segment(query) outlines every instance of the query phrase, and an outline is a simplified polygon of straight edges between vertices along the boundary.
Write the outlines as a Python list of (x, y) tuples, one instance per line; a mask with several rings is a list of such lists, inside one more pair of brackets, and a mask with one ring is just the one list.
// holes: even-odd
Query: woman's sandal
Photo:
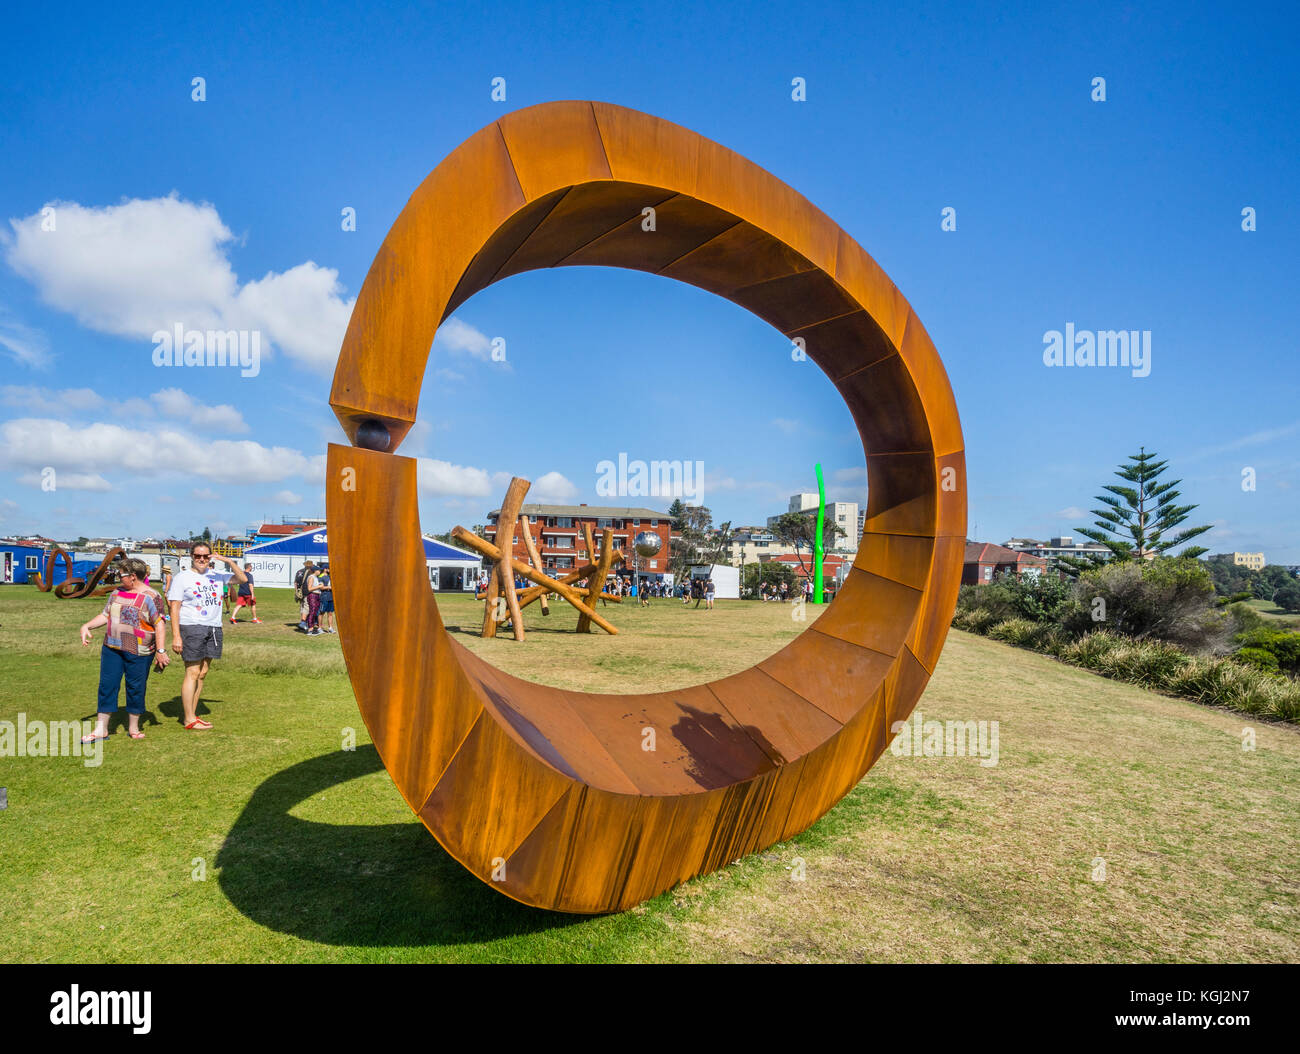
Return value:
[(194, 722), (184, 725), (185, 730), (207, 730), (213, 728), (212, 724), (201, 719), (196, 718)]
[(128, 731), (127, 733), (130, 739), (137, 740), (145, 738), (145, 734), (141, 731)]
[(96, 741), (108, 738), (108, 734), (94, 733), (81, 737), (80, 744), (87, 745)]

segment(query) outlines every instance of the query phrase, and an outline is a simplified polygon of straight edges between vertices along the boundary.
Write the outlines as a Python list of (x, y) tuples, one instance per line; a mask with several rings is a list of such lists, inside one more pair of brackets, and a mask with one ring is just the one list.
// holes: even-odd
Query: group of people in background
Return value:
[(683, 600), (683, 606), (688, 606), (691, 600), (695, 600), (695, 605), (697, 609), (701, 601), (705, 602), (706, 611), (714, 609), (715, 589), (715, 584), (712, 578), (691, 577), (681, 588), (680, 595)]
[(294, 579), (295, 598), (300, 605), (300, 619), (298, 629), (308, 635), (336, 634), (334, 615), (335, 609), (328, 564), (317, 565), (311, 560), (306, 560)]
[[(759, 587), (759, 596), (762, 601), (774, 601), (784, 602), (795, 598), (801, 593), (806, 602), (811, 602), (814, 590), (812, 579), (806, 579), (801, 583), (796, 583), (792, 588), (786, 581), (782, 581), (778, 584), (766, 582), (762, 582)], [(827, 581), (823, 586), (824, 601), (828, 602), (834, 598), (835, 592), (835, 582)]]

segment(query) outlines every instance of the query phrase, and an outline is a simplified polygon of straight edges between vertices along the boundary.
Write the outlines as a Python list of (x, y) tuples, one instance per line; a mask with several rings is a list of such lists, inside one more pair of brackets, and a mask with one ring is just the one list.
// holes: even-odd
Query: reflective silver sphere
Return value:
[(662, 547), (662, 538), (656, 533), (643, 531), (635, 535), (634, 544), (637, 553), (643, 557), (651, 557), (659, 553)]

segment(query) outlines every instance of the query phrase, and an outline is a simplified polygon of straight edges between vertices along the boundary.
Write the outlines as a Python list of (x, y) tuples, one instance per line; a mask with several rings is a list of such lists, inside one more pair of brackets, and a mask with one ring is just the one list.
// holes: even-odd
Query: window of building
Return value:
[(987, 567), (982, 570), (984, 570), (984, 577), (986, 581), (991, 581), (992, 575), (992, 567)]
[(572, 517), (555, 517), (552, 526), (560, 528), (571, 528), (573, 525), (573, 521)]
[(649, 522), (649, 526), (652, 528), (657, 528), (658, 524), (657, 519), (651, 519)]
[(612, 528), (613, 524), (612, 518), (597, 518), (597, 527), (601, 529), (608, 528)]
[(557, 558), (554, 566), (559, 569), (564, 569), (571, 568), (573, 564), (572, 558), (568, 557), (561, 557)]
[(26, 571), (34, 571), (38, 570), (38, 557), (34, 555), (27, 555), (25, 559)]
[(657, 567), (657, 560), (651, 560), (649, 564), (649, 568), (653, 569)]
[(641, 520), (638, 518), (632, 520), (633, 527), (639, 528), (641, 524)]

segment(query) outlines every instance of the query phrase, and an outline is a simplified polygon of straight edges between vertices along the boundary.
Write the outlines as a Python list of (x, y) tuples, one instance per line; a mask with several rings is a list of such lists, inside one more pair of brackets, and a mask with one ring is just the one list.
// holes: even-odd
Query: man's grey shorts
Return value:
[(186, 662), (195, 662), (205, 659), (220, 659), (222, 652), (222, 628), (197, 625), (180, 625), (182, 647), (182, 659)]

